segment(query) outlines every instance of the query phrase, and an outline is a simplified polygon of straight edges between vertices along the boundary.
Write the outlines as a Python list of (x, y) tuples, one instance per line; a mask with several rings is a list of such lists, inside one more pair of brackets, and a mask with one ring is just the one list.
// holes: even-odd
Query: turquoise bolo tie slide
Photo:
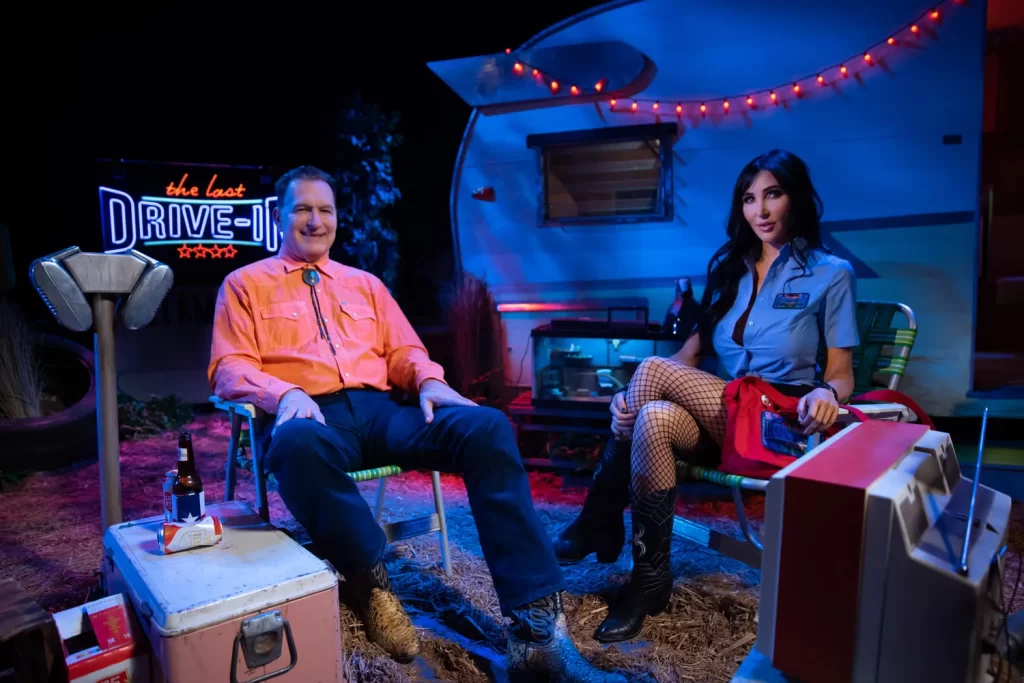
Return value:
[(303, 282), (309, 286), (314, 287), (320, 283), (321, 278), (319, 272), (314, 269), (304, 269), (302, 275)]

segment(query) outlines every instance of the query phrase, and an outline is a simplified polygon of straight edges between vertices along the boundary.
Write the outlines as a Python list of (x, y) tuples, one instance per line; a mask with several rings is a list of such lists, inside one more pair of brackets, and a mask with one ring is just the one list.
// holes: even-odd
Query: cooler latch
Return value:
[(288, 666), (253, 679), (249, 679), (246, 683), (258, 683), (286, 673), (296, 666), (297, 660), (297, 653), (290, 625), (278, 609), (245, 619), (241, 624), (240, 630), (234, 640), (231, 663), (231, 683), (238, 683), (237, 673), (238, 653), (240, 644), (248, 670), (264, 666), (280, 658), (282, 651), (283, 635), (287, 640), (290, 657)]

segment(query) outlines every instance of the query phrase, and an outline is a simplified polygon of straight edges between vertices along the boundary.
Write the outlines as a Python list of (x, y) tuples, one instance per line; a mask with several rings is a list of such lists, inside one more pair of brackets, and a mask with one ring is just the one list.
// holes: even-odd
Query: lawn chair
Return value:
[[(901, 303), (870, 301), (858, 301), (856, 315), (861, 345), (853, 352), (854, 396), (877, 389), (896, 390), (905, 371), (917, 334), (916, 318), (910, 307)], [(739, 560), (758, 569), (763, 548), (758, 536), (747, 519), (743, 502), (743, 490), (765, 492), (769, 480), (745, 477), (677, 461), (677, 480), (688, 478), (725, 486), (731, 490), (741, 531), (746, 540), (742, 541), (677, 515), (674, 524), (675, 534)], [(918, 419), (913, 411), (900, 403), (874, 403), (855, 405), (872, 419), (908, 422)], [(850, 422), (853, 418), (841, 407), (838, 422)], [(906, 327), (894, 327), (897, 314), (906, 318)], [(818, 360), (821, 367), (825, 365), (824, 353)], [(815, 446), (816, 439), (810, 445)]]
[[(266, 489), (277, 485), (274, 475), (263, 471), (262, 441), (260, 430), (265, 412), (251, 404), (224, 400), (212, 395), (210, 399), (216, 408), (227, 412), (231, 423), (231, 433), (226, 465), (225, 488), (225, 501), (233, 501), (237, 467), (253, 472), (255, 481), (258, 515), (269, 523), (269, 509)], [(431, 471), (435, 509), (435, 513), (421, 518), (397, 521), (382, 525), (388, 543), (438, 531), (444, 574), (450, 577), (452, 573), (442, 492), (439, 472)], [(375, 518), (380, 524), (387, 478), (404, 473), (398, 466), (388, 466), (347, 473), (356, 482), (379, 480), (375, 509)], [(248, 429), (242, 430), (243, 422), (247, 424)], [(246, 447), (252, 455), (246, 456)]]

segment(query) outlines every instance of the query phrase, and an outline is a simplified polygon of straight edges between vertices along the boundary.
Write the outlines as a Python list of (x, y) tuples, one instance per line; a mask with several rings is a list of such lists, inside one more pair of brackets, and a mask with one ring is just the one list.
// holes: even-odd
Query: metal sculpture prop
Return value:
[(60, 325), (77, 332), (94, 331), (94, 350), (98, 365), (97, 390), (101, 514), (103, 530), (122, 521), (114, 331), (115, 317), (129, 330), (139, 329), (150, 323), (173, 283), (173, 274), (170, 267), (134, 250), (126, 254), (87, 253), (75, 246), (35, 260), (30, 267), (30, 280)]

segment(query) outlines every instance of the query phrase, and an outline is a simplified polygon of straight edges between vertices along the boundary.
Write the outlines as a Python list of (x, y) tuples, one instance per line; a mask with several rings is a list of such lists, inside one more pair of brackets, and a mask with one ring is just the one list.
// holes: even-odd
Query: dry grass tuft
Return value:
[(34, 348), (31, 330), (17, 306), (6, 299), (0, 299), (0, 419), (21, 419), (41, 416), (41, 403), (43, 390), (42, 369)]

